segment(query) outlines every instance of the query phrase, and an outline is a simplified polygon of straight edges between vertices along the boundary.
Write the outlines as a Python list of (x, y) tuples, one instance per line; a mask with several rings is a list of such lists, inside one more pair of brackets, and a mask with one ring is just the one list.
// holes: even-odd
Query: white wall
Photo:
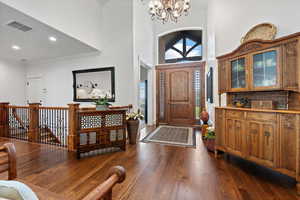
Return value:
[(283, 36), (300, 31), (300, 14), (299, 10), (300, 4), (300, 0), (286, 0), (282, 1), (278, 0), (251, 0), (246, 1), (234, 0), (214, 0), (214, 13), (211, 17), (215, 27), (216, 39), (216, 54), (219, 55), (229, 52), (237, 48), (240, 43), (240, 39), (244, 36), (251, 27), (260, 23), (267, 22), (272, 23), (278, 27), (278, 32), (277, 37)]
[[(91, 46), (98, 49), (102, 49), (101, 41), (100, 28), (103, 25), (100, 23), (101, 9), (102, 5), (99, 0), (32, 0), (0, 0), (0, 1), (42, 22), (54, 28)], [(107, 0), (100, 1), (103, 2)]]
[(134, 48), (133, 46), (134, 79), (135, 84), (134, 89), (134, 94), (135, 98), (133, 104), (137, 106), (138, 102), (139, 91), (138, 86), (140, 78), (140, 74), (141, 64), (145, 64), (150, 67), (148, 70), (148, 93), (149, 97), (148, 102), (148, 124), (152, 124), (154, 119), (154, 111), (155, 113), (154, 106), (155, 101), (154, 84), (154, 70), (155, 72), (154, 65), (154, 25), (148, 13), (148, 4), (143, 3), (139, 0), (133, 0), (133, 36), (134, 40), (133, 42)]
[(24, 105), (25, 99), (25, 67), (21, 64), (17, 62), (8, 61), (2, 60), (0, 60), (0, 102), (9, 102), (14, 105)]
[(116, 70), (116, 101), (115, 105), (128, 105), (134, 101), (134, 95), (133, 90), (134, 86), (133, 63), (133, 42), (132, 1), (130, 0), (109, 0), (103, 4), (102, 16), (100, 23), (102, 24), (101, 33), (98, 37), (101, 37), (103, 50), (99, 55), (82, 55), (56, 60), (34, 63), (29, 63), (27, 66), (27, 76), (43, 76), (43, 88), (47, 89), (46, 100), (46, 105), (65, 105), (73, 101), (73, 90), (72, 85), (73, 83), (72, 70), (95, 68), (115, 66)]

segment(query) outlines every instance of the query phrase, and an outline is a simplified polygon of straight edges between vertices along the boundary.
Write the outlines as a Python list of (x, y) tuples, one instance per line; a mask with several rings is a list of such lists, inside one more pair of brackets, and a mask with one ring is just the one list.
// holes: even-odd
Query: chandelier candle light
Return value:
[(187, 15), (190, 8), (191, 7), (190, 0), (150, 0), (149, 5), (149, 12), (153, 20), (154, 19), (156, 18), (160, 20), (164, 23), (169, 21), (170, 20), (177, 22), (179, 17), (183, 16), (181, 15), (183, 14)]

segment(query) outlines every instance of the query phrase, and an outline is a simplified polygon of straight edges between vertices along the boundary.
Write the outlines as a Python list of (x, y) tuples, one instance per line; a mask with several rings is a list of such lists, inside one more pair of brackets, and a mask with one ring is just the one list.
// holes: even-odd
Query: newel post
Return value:
[(36, 142), (38, 141), (39, 129), (39, 109), (40, 103), (30, 103), (29, 106), (29, 127), (28, 140), (31, 142)]
[(8, 109), (9, 103), (7, 102), (1, 102), (0, 105), (0, 137), (8, 137), (9, 135), (9, 107)]
[(78, 115), (79, 107), (80, 104), (68, 104), (69, 108), (69, 117), (68, 126), (69, 124), (68, 131), (68, 150), (71, 151), (76, 151), (77, 147), (77, 133), (79, 125)]

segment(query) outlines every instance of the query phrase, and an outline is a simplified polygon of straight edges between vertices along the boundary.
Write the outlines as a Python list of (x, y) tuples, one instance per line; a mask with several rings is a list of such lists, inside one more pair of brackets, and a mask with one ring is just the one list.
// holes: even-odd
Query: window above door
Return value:
[(194, 61), (198, 61), (202, 60), (202, 35), (201, 31), (179, 31), (181, 32), (171, 33), (168, 37), (168, 35), (161, 39), (164, 44), (164, 52), (160, 51), (160, 54), (164, 54), (164, 61), (161, 63), (178, 63)]

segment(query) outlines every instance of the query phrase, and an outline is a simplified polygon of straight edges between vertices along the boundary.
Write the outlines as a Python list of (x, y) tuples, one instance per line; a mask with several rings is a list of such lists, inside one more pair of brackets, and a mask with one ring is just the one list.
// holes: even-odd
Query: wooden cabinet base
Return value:
[(300, 116), (300, 112), (290, 111), (280, 112), (282, 111), (270, 110), (271, 111), (263, 110), (239, 109), (227, 107), (222, 107), (220, 108), (216, 108), (216, 121), (215, 125), (216, 135), (216, 146), (215, 155), (217, 156), (220, 151), (227, 153), (258, 164), (293, 178), (297, 180), (297, 191), (300, 195)]

